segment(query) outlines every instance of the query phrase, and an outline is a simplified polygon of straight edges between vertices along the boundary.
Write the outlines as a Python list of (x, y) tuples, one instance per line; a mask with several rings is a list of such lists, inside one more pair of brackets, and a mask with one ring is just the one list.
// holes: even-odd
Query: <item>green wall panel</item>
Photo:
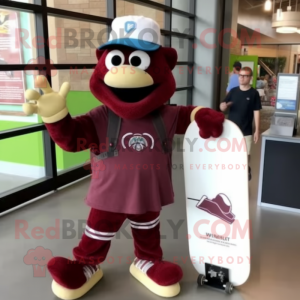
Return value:
[(16, 137), (3, 140), (0, 141), (0, 161), (10, 162), (23, 164), (35, 166), (44, 166), (44, 160), (42, 140), (42, 132), (35, 132), (37, 133), (28, 134)]
[[(44, 166), (44, 162), (42, 132), (36, 132), (38, 133), (29, 134), (19, 137), (2, 140), (0, 142), (0, 161), (24, 164), (34, 166)], [(87, 113), (88, 111), (102, 104), (88, 91), (70, 91), (67, 98), (67, 106), (71, 115), (73, 116)], [(57, 168), (63, 170), (86, 162), (89, 158), (89, 151), (85, 151), (77, 153), (70, 153), (63, 150), (58, 146), (56, 144)], [(8, 130), (33, 125), (37, 123), (5, 121), (0, 120), (0, 131)], [(32, 40), (32, 33), (30, 27), (30, 14), (24, 12), (20, 12), (20, 27), (30, 32), (28, 40)], [(28, 63), (31, 59), (36, 58), (36, 51), (26, 47), (22, 43), (23, 64)], [(34, 77), (25, 75), (26, 89), (34, 88)], [(19, 106), (9, 107), (6, 105), (2, 105), (0, 109), (7, 110), (13, 110), (20, 111), (23, 109)], [(39, 117), (39, 122), (42, 122), (41, 118)]]
[[(42, 138), (42, 132), (36, 132), (38, 133), (29, 134), (22, 136), (8, 139), (0, 141), (0, 161), (24, 164), (35, 166), (44, 166), (44, 160)], [(83, 91), (70, 91), (67, 98), (67, 106), (72, 116), (88, 113), (92, 109), (102, 104), (93, 96), (91, 92)], [(88, 160), (89, 160), (89, 150), (75, 153), (66, 152), (56, 145), (57, 165), (58, 169), (63, 170), (82, 164)], [(23, 127), (26, 126), (33, 125), (33, 123), (6, 121), (0, 121), (0, 131)]]
[(67, 106), (71, 115), (73, 116), (75, 115), (84, 114), (88, 112), (92, 109), (102, 104), (93, 96), (91, 92), (83, 91), (70, 91), (67, 98)]

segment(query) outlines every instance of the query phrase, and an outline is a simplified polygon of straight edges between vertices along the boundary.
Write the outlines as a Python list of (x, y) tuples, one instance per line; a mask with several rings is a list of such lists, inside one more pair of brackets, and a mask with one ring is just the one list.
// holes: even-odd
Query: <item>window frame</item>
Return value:
[[(0, 141), (5, 139), (12, 138), (36, 132), (42, 132), (43, 136), (43, 141), (45, 168), (45, 177), (39, 179), (0, 194), (0, 216), (21, 206), (25, 205), (59, 189), (91, 175), (88, 166), (78, 166), (67, 170), (63, 172), (57, 173), (55, 144), (51, 138), (44, 124), (37, 124), (0, 132)], [(116, 0), (107, 0), (107, 17), (97, 16), (60, 9), (47, 6), (47, 0), (34, 0), (34, 4), (6, 0), (2, 0), (1, 8), (31, 13), (35, 14), (35, 28), (37, 36), (42, 36), (47, 42), (49, 37), (48, 22), (48, 16), (97, 23), (107, 25), (110, 32), (111, 24), (116, 15)], [(188, 39), (189, 43), (188, 56), (188, 61), (178, 61), (176, 65), (194, 66), (194, 61), (195, 17), (195, 0), (185, 0), (190, 2), (190, 12), (183, 11), (172, 7), (172, 0), (165, 0), (165, 4), (161, 4), (150, 0), (125, 0), (125, 1), (165, 12), (165, 29), (161, 29), (161, 33), (165, 39), (165, 47), (172, 47), (172, 36)], [(64, 70), (74, 68), (79, 70), (84, 69), (93, 69), (96, 64), (50, 64), (50, 50), (46, 42), (44, 47), (37, 49), (36, 57), (44, 57), (44, 63), (32, 64), (28, 65), (24, 64), (14, 65), (16, 64), (0, 65), (0, 71), (19, 71), (41, 69), (46, 68), (47, 72), (40, 71), (40, 73), (46, 76), (51, 86), (52, 83), (49, 70)], [(190, 34), (185, 34), (172, 31), (172, 14), (177, 14), (184, 17), (189, 18)], [(184, 87), (177, 87), (176, 91), (188, 90), (187, 105), (192, 105), (193, 81), (193, 74), (188, 73), (188, 85)], [(169, 100), (168, 105), (174, 105)]]

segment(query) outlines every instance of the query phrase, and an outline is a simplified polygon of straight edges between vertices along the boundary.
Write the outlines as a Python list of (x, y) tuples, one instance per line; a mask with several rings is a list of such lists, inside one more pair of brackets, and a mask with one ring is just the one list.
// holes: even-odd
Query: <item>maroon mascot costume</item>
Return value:
[[(36, 113), (41, 116), (52, 138), (62, 149), (72, 152), (90, 149), (93, 174), (90, 187), (85, 202), (91, 209), (84, 234), (80, 243), (73, 251), (75, 262), (58, 256), (48, 262), (48, 268), (53, 278), (52, 289), (55, 295), (62, 299), (76, 299), (88, 292), (103, 276), (100, 265), (106, 258), (112, 240), (126, 219), (130, 220), (135, 250), (135, 258), (130, 267), (130, 273), (155, 294), (165, 297), (175, 297), (180, 291), (179, 281), (182, 277), (182, 270), (178, 265), (162, 260), (163, 254), (160, 244), (160, 212), (163, 206), (173, 203), (174, 199), (171, 174), (172, 141), (174, 134), (184, 134), (191, 121), (195, 120), (199, 127), (199, 133), (202, 138), (219, 137), (223, 130), (224, 115), (211, 109), (191, 106), (171, 106), (165, 105), (175, 92), (176, 84), (172, 73), (177, 61), (177, 52), (171, 48), (165, 48), (160, 45), (160, 29), (157, 23), (150, 19), (138, 16), (128, 16), (115, 19), (112, 24), (112, 31), (109, 41), (96, 51), (98, 62), (90, 81), (90, 88), (94, 96), (104, 104), (94, 109), (85, 115), (74, 118), (70, 116), (66, 104), (66, 97), (70, 87), (69, 83), (64, 83), (59, 92), (54, 92), (47, 82), (42, 96), (34, 90), (26, 90), (26, 98), (37, 102), (24, 104), (24, 113), (29, 114)], [(42, 84), (46, 77), (39, 76), (36, 84)]]

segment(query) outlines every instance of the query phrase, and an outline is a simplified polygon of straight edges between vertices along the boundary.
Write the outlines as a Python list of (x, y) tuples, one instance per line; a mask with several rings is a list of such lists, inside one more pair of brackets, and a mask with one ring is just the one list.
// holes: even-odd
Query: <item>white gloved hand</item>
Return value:
[(67, 82), (63, 83), (61, 87), (59, 92), (54, 92), (45, 76), (40, 75), (36, 79), (36, 86), (42, 90), (44, 94), (42, 95), (34, 90), (26, 90), (25, 94), (25, 98), (29, 101), (35, 101), (35, 103), (27, 103), (29, 102), (23, 104), (23, 110), (26, 115), (30, 115), (35, 113), (41, 116), (44, 123), (53, 123), (58, 121), (62, 119), (69, 113), (66, 104), (66, 98), (68, 93), (70, 89), (70, 84)]

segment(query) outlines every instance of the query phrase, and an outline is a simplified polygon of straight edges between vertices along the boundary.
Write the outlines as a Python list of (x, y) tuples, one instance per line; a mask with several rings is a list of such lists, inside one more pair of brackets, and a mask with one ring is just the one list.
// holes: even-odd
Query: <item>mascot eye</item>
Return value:
[(145, 70), (150, 66), (151, 61), (150, 57), (146, 52), (142, 51), (136, 51), (130, 54), (129, 60), (130, 64), (134, 67), (136, 67), (140, 69)]
[(118, 50), (114, 50), (110, 52), (109, 53), (106, 58), (105, 63), (108, 70), (113, 69), (111, 68), (117, 67), (124, 64), (125, 60), (124, 54), (120, 51)]

